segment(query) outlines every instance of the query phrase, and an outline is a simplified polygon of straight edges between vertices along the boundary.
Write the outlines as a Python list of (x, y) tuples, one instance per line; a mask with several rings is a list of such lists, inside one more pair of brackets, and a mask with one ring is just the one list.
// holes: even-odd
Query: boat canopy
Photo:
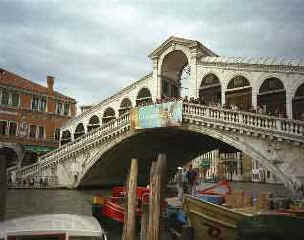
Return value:
[(104, 232), (97, 220), (91, 216), (84, 216), (68, 214), (47, 214), (45, 215), (37, 215), (10, 219), (0, 223), (0, 239), (4, 239), (6, 235), (7, 236), (22, 236), (43, 233), (53, 233), (55, 234), (66, 233), (70, 236), (83, 236), (100, 237), (104, 236)]

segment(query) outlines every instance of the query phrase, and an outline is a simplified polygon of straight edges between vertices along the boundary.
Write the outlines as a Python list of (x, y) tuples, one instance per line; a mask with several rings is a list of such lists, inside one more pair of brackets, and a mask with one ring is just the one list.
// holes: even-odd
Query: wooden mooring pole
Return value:
[(150, 172), (150, 183), (149, 187), (150, 191), (149, 196), (149, 201), (148, 203), (144, 203), (143, 201), (142, 208), (141, 229), (141, 240), (148, 240), (149, 234), (148, 236), (149, 228), (149, 221), (152, 221), (152, 218), (149, 217), (152, 216), (153, 209), (152, 208), (152, 199), (151, 197), (153, 193), (152, 182), (152, 177), (154, 176), (156, 164), (156, 161), (152, 161), (151, 163)]
[(127, 215), (125, 219), (123, 234), (122, 239), (125, 240), (134, 240), (136, 235), (136, 200), (137, 192), (136, 194), (137, 185), (138, 167), (138, 163), (137, 159), (133, 158), (131, 161), (131, 165), (128, 184), (127, 189), (127, 198), (128, 204), (127, 209), (125, 214)]
[(166, 159), (166, 155), (164, 154), (160, 154), (159, 153), (157, 162), (152, 176), (152, 180), (150, 184), (151, 189), (150, 190), (150, 206), (149, 215), (150, 213), (149, 219), (148, 236), (148, 240), (160, 240), (162, 234), (163, 226), (161, 226), (162, 221), (161, 218), (161, 203), (163, 202), (164, 194), (164, 189), (165, 175), (167, 164)]

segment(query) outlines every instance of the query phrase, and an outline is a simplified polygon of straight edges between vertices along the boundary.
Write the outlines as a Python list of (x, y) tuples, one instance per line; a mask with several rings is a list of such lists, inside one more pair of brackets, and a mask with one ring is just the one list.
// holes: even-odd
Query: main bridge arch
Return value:
[[(186, 123), (182, 127), (174, 128), (170, 128), (150, 129), (137, 131), (131, 130), (105, 145), (100, 146), (94, 150), (86, 161), (86, 165), (74, 184), (74, 187), (124, 184), (129, 168), (131, 158), (137, 158), (139, 161), (139, 182), (147, 185), (149, 177), (149, 170), (152, 160), (156, 158), (157, 153), (166, 153), (168, 161), (168, 175), (173, 174), (178, 166), (183, 165), (201, 154), (220, 148), (232, 151), (239, 150), (261, 163), (278, 177), (285, 185), (289, 185), (295, 182), (292, 175), (288, 176), (289, 172), (282, 171), (283, 168), (290, 169), (289, 163), (285, 163), (285, 166), (278, 167), (279, 160), (288, 156), (280, 156), (280, 152), (289, 152), (287, 151), (279, 151), (277, 146), (266, 139), (254, 139), (246, 135), (242, 136), (238, 135), (233, 132), (226, 132), (222, 130), (203, 126), (192, 123)], [(290, 148), (290, 146), (286, 146), (281, 143), (280, 148)]]

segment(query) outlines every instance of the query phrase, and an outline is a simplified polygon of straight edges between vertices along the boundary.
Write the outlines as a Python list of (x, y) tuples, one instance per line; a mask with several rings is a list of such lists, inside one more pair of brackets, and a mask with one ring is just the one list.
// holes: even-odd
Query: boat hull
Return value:
[(238, 223), (249, 217), (248, 215), (234, 211), (230, 209), (214, 204), (203, 201), (198, 198), (191, 196), (185, 195), (184, 207), (189, 221), (194, 230), (194, 240), (198, 240), (202, 239), (206, 240), (223, 239), (227, 239), (231, 240), (238, 239)]

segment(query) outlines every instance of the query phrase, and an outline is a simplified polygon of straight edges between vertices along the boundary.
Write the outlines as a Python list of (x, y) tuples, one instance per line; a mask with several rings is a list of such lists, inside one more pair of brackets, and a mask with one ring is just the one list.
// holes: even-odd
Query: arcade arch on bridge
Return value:
[(94, 129), (100, 127), (100, 121), (97, 115), (93, 115), (90, 119), (88, 124), (87, 127), (88, 132), (89, 132)]
[(180, 50), (174, 50), (166, 55), (162, 63), (161, 70), (161, 84), (162, 92), (161, 97), (172, 97), (176, 98), (182, 95), (187, 96), (188, 94), (188, 87), (189, 83), (188, 82), (190, 78), (191, 73), (191, 69), (188, 62), (188, 59), (184, 52)]
[(21, 166), (21, 167), (33, 164), (37, 162), (38, 161), (38, 157), (37, 153), (36, 153), (32, 151), (25, 151)]
[(74, 139), (76, 139), (80, 137), (85, 134), (85, 129), (83, 123), (79, 123), (76, 128), (74, 135)]
[(277, 116), (285, 117), (286, 113), (286, 91), (283, 84), (281, 80), (275, 77), (273, 77), (265, 79), (259, 90), (259, 92), (257, 96), (257, 105), (264, 108), (265, 111), (269, 114)]
[(72, 141), (71, 136), (71, 134), (69, 130), (66, 130), (62, 132), (61, 141), (61, 145), (63, 145), (67, 143)]
[(245, 77), (241, 75), (236, 75), (238, 76), (233, 77), (228, 84), (225, 94), (226, 101), (225, 101), (227, 106), (237, 106), (238, 109), (247, 111), (251, 109), (252, 103), (252, 89), (249, 82)]
[(153, 101), (152, 100), (152, 96), (150, 90), (147, 88), (142, 88), (139, 92), (136, 99), (136, 106), (150, 105)]
[(124, 98), (121, 103), (120, 106), (119, 111), (118, 109), (119, 113), (119, 117), (120, 116), (128, 112), (129, 112), (132, 107), (132, 104), (130, 99), (128, 98)]
[(113, 108), (109, 107), (105, 109), (102, 120), (102, 124), (105, 124), (111, 121), (116, 118), (115, 116), (115, 112)]
[(298, 87), (292, 102), (293, 114), (294, 119), (299, 120), (300, 120), (304, 121), (304, 83)]
[(217, 103), (221, 104), (221, 86), (220, 82), (218, 78), (215, 74), (210, 73), (203, 77), (200, 87), (199, 91), (199, 95), (200, 101), (203, 105), (217, 104)]

